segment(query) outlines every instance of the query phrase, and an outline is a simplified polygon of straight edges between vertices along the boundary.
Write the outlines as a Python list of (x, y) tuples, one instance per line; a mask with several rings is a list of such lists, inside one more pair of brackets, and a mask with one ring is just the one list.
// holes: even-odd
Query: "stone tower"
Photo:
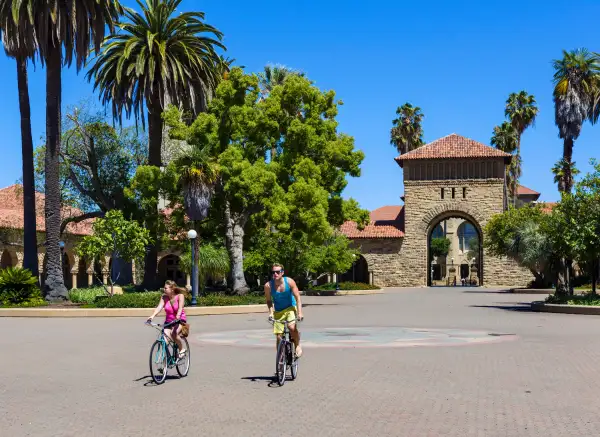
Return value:
[[(451, 134), (396, 158), (397, 163), (404, 169), (404, 236), (400, 253), (403, 273), (401, 277), (403, 286), (424, 286), (428, 284), (428, 256), (429, 238), (434, 227), (443, 220), (452, 217), (462, 218), (474, 225), (482, 240), (484, 228), (492, 216), (503, 211), (506, 199), (505, 178), (505, 167), (510, 161), (511, 155), (459, 135)], [(531, 274), (511, 260), (489, 256), (481, 248), (478, 266), (478, 277), (481, 285), (495, 285), (504, 286), (525, 285), (531, 278)]]

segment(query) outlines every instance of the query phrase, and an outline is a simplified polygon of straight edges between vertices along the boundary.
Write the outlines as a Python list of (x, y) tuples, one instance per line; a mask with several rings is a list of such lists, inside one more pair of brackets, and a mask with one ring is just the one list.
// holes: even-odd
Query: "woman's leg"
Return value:
[(178, 347), (180, 356), (185, 352), (183, 343), (179, 334), (180, 327), (181, 326), (177, 325), (173, 328), (172, 333), (172, 337)]

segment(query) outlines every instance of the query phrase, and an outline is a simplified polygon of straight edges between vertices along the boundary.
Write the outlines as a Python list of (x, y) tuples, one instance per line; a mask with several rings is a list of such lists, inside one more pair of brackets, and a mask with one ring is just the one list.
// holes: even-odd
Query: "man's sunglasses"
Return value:
[(272, 271), (272, 274), (279, 274), (283, 272), (283, 270), (276, 270)]

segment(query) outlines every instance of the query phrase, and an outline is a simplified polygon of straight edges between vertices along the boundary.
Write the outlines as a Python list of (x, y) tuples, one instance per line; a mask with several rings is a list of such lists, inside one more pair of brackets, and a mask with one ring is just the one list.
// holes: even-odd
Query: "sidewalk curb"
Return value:
[[(7, 308), (5, 309), (0, 309), (0, 317), (27, 317), (50, 318), (70, 318), (93, 317), (148, 317), (152, 312), (153, 308), (49, 308)], [(260, 304), (256, 305), (216, 306), (191, 307), (186, 305), (185, 312), (189, 316), (236, 314), (267, 313), (268, 311), (266, 304)]]
[(569, 314), (592, 315), (600, 315), (600, 307), (597, 306), (579, 305), (547, 304), (543, 302), (539, 301), (531, 302), (531, 310), (537, 312), (560, 313)]

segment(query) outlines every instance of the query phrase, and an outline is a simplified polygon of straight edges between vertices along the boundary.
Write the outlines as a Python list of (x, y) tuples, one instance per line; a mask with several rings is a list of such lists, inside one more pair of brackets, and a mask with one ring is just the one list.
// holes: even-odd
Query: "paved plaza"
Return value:
[(162, 386), (154, 386), (149, 379), (148, 353), (157, 332), (143, 325), (144, 319), (123, 318), (103, 319), (0, 319), (2, 329), (0, 371), (0, 431), (5, 436), (142, 436), (154, 435), (221, 436), (583, 436), (600, 435), (600, 317), (530, 312), (521, 304), (544, 296), (516, 295), (475, 288), (436, 288), (428, 289), (389, 289), (377, 296), (305, 297), (305, 346), (297, 380), (278, 387), (270, 381), (274, 372), (274, 347), (269, 346), (269, 325), (264, 314), (191, 317), (192, 366), (188, 378), (170, 378)]

